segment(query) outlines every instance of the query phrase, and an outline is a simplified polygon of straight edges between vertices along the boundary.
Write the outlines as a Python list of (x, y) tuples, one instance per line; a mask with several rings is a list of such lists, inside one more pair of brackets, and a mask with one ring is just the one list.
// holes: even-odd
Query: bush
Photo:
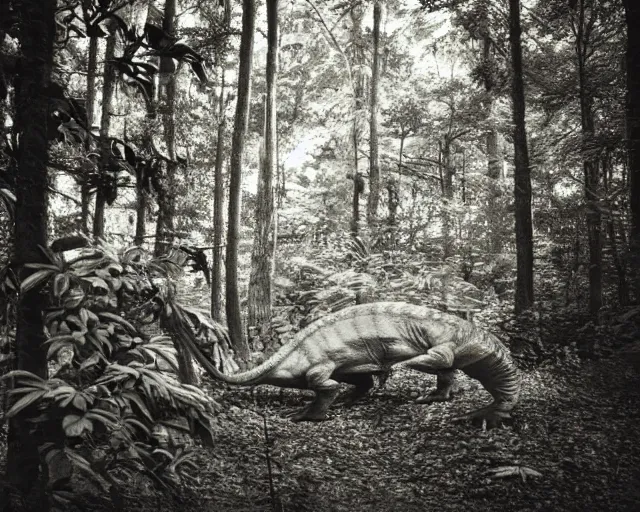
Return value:
[(33, 420), (33, 429), (39, 429), (46, 441), (39, 449), (49, 471), (49, 487), (53, 504), (65, 508), (74, 498), (69, 486), (73, 475), (83, 475), (114, 496), (122, 484), (136, 474), (146, 474), (157, 487), (169, 489), (181, 484), (195, 466), (186, 442), (159, 434), (178, 431), (197, 435), (208, 443), (212, 443), (211, 425), (217, 404), (199, 388), (181, 383), (176, 377), (177, 369), (176, 352), (172, 338), (160, 331), (159, 324), (188, 329), (197, 328), (201, 334), (209, 330), (217, 331), (208, 353), (219, 363), (226, 347), (219, 347), (221, 329), (199, 311), (184, 307), (175, 301), (174, 278), (181, 273), (186, 258), (176, 253), (162, 259), (152, 259), (138, 248), (118, 254), (107, 244), (83, 250), (80, 255), (67, 261), (60, 255), (47, 251), (49, 263), (29, 265), (35, 272), (21, 283), (22, 293), (46, 282), (51, 304), (45, 316), (47, 357), (50, 362), (49, 378), (45, 380), (29, 372), (13, 370), (1, 379), (12, 379), (14, 385), (8, 392), (10, 406), (4, 417), (10, 418), (24, 410)]

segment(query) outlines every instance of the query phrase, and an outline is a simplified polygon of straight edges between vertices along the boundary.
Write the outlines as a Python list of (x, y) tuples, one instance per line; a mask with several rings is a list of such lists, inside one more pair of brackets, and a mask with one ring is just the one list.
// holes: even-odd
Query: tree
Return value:
[[(160, 59), (160, 76), (166, 80), (164, 108), (162, 118), (164, 130), (164, 137), (169, 158), (166, 164), (165, 173), (163, 177), (162, 184), (157, 192), (158, 210), (156, 229), (156, 240), (154, 252), (158, 257), (169, 249), (174, 230), (174, 221), (176, 206), (177, 184), (176, 177), (178, 166), (176, 155), (176, 122), (177, 76), (175, 72), (175, 65), (172, 58), (167, 56)], [(166, 0), (162, 28), (164, 32), (172, 38), (176, 37), (176, 0)]]
[(273, 265), (273, 238), (274, 202), (273, 183), (277, 162), (276, 148), (277, 144), (276, 118), (277, 100), (276, 94), (278, 47), (278, 0), (267, 0), (267, 41), (266, 86), (264, 132), (264, 147), (260, 164), (260, 173), (258, 184), (256, 211), (256, 226), (251, 261), (251, 273), (248, 294), (248, 321), (250, 326), (261, 327), (271, 322), (271, 277)]
[[(53, 45), (55, 30), (56, 0), (24, 0), (18, 4), (19, 25), (19, 39), (22, 53), (19, 77), (16, 81), (16, 130), (19, 135), (19, 158), (17, 180), (17, 199), (15, 219), (15, 263), (20, 269), (20, 277), (23, 283), (33, 272), (26, 265), (45, 261), (41, 247), (46, 246), (47, 230), (47, 177), (49, 106), (48, 92), (53, 60)], [(32, 510), (48, 510), (44, 492), (44, 478), (40, 470), (39, 440), (43, 434), (30, 420), (37, 411), (25, 410), (10, 422), (8, 439), (7, 470), (8, 489), (15, 489), (19, 496), (6, 496), (4, 502), (17, 507), (16, 499), (21, 500)], [(18, 309), (16, 341), (17, 369), (31, 372), (43, 378), (47, 376), (46, 354), (43, 349), (44, 335), (43, 312), (47, 302), (39, 286), (31, 290), (21, 294)]]
[(223, 213), (224, 191), (223, 175), (224, 147), (226, 128), (225, 105), (225, 70), (222, 66), (220, 94), (218, 100), (218, 124), (215, 161), (214, 178), (213, 221), (213, 253), (211, 287), (211, 314), (215, 321), (221, 322), (222, 257), (222, 244), (224, 225)]
[(640, 293), (640, 287), (637, 273), (640, 268), (640, 202), (638, 198), (640, 194), (640, 32), (638, 28), (640, 24), (640, 4), (632, 0), (623, 0), (625, 11), (627, 34), (626, 65), (626, 135), (628, 147), (628, 166), (631, 213), (631, 226), (630, 241), (632, 256), (636, 274), (635, 292), (637, 298)]
[(379, 50), (380, 42), (380, 28), (382, 13), (382, 5), (380, 0), (376, 0), (374, 4), (373, 21), (373, 45), (372, 68), (371, 87), (370, 110), (370, 167), (369, 176), (370, 188), (367, 209), (367, 219), (370, 226), (376, 221), (380, 192), (380, 174), (378, 150), (378, 129), (379, 103), (378, 99), (379, 93), (380, 69), (380, 54)]
[(362, 34), (361, 25), (363, 14), (363, 6), (357, 3), (352, 5), (348, 4), (342, 16), (350, 14), (352, 24), (351, 37), (351, 60), (338, 41), (333, 31), (328, 25), (318, 7), (310, 0), (306, 0), (313, 10), (335, 49), (340, 55), (343, 61), (347, 75), (351, 100), (351, 107), (352, 123), (350, 137), (353, 161), (353, 170), (347, 173), (347, 179), (353, 180), (351, 232), (354, 236), (358, 234), (358, 226), (360, 218), (360, 196), (364, 190), (364, 179), (359, 171), (359, 139), (360, 135), (359, 114), (363, 107), (364, 85), (364, 78), (361, 72), (356, 72), (355, 68), (361, 68), (364, 60), (364, 47), (362, 41)]
[(113, 180), (115, 179), (111, 171), (112, 159), (109, 135), (111, 123), (111, 113), (117, 75), (114, 61), (117, 38), (115, 26), (113, 23), (110, 28), (110, 33), (107, 39), (104, 60), (104, 73), (100, 131), (100, 156), (94, 216), (93, 234), (95, 238), (104, 238), (104, 212), (110, 190), (114, 185)]
[(504, 178), (502, 155), (500, 149), (500, 137), (498, 127), (498, 100), (502, 92), (501, 67), (496, 57), (497, 53), (504, 54), (500, 26), (494, 19), (492, 3), (487, 0), (478, 0), (471, 5), (470, 11), (458, 13), (458, 18), (473, 39), (480, 41), (481, 57), (471, 73), (477, 82), (484, 88), (485, 94), (484, 98), (486, 115), (485, 119), (488, 190), (487, 219), (490, 228), (489, 239), (491, 253), (498, 254), (502, 251), (503, 237), (500, 227), (503, 223), (504, 212), (500, 204), (499, 198), (501, 194), (500, 181)]
[(242, 33), (240, 47), (238, 78), (238, 90), (231, 149), (229, 196), (228, 203), (228, 224), (225, 268), (226, 274), (226, 311), (230, 337), (235, 351), (240, 359), (248, 362), (249, 354), (249, 348), (243, 331), (238, 288), (238, 250), (243, 152), (249, 116), (249, 105), (251, 94), (251, 76), (253, 55), (253, 45), (255, 25), (255, 0), (243, 0)]
[(587, 227), (589, 247), (589, 312), (596, 321), (602, 304), (602, 236), (601, 231), (602, 217), (600, 211), (600, 167), (597, 154), (592, 150), (596, 135), (594, 104), (596, 91), (592, 78), (595, 73), (592, 61), (596, 55), (594, 42), (599, 38), (597, 25), (603, 21), (597, 19), (602, 13), (598, 0), (579, 0), (571, 17), (572, 31), (575, 37), (575, 51), (577, 63), (579, 97), (581, 120), (584, 179), (584, 192), (587, 205)]
[(532, 191), (525, 119), (525, 103), (523, 73), (521, 35), (520, 10), (520, 0), (509, 0), (510, 40), (512, 72), (512, 101), (514, 156), (515, 161), (514, 182), (515, 213), (516, 249), (517, 261), (515, 303), (515, 312), (519, 313), (531, 308), (534, 301), (533, 278), (533, 230), (532, 225), (531, 202)]
[[(94, 121), (96, 93), (97, 69), (98, 47), (99, 38), (95, 35), (90, 35), (89, 40), (88, 60), (87, 69), (87, 87), (85, 107), (87, 114), (86, 122), (89, 133), (86, 137), (85, 142), (85, 151), (90, 152), (93, 140), (90, 135)], [(89, 211), (91, 196), (89, 192), (89, 188), (84, 179), (81, 183), (81, 229), (85, 234), (89, 234)]]
[(351, 21), (351, 54), (352, 66), (350, 66), (350, 79), (353, 89), (353, 102), (354, 102), (352, 139), (354, 162), (353, 178), (354, 184), (352, 206), (352, 220), (351, 231), (354, 236), (359, 233), (360, 209), (359, 199), (364, 190), (364, 180), (360, 177), (359, 164), (359, 146), (361, 131), (358, 121), (360, 112), (364, 109), (365, 76), (362, 70), (365, 62), (365, 48), (362, 31), (362, 22), (364, 15), (364, 8), (362, 4), (354, 3), (348, 7)]

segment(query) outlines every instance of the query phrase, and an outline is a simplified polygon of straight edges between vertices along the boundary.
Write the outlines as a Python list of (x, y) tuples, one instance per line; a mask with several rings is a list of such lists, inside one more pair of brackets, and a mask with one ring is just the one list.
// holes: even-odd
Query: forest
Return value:
[(640, 1), (622, 0), (0, 0), (0, 511), (485, 511), (640, 511), (640, 30)]

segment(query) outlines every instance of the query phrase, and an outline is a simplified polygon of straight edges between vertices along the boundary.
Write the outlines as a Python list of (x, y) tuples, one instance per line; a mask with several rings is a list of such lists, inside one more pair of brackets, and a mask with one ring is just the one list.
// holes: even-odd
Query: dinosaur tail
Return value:
[(298, 338), (293, 340), (282, 348), (261, 364), (250, 370), (240, 373), (229, 375), (222, 373), (213, 363), (201, 350), (193, 333), (189, 330), (185, 330), (181, 332), (180, 340), (192, 355), (205, 370), (213, 377), (226, 383), (240, 385), (255, 385), (260, 384), (269, 373), (297, 347)]

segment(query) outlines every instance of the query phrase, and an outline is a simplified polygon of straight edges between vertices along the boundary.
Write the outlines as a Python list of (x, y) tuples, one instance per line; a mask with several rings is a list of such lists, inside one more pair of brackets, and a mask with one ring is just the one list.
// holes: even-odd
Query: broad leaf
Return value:
[(20, 412), (42, 398), (48, 391), (42, 390), (37, 390), (39, 391), (34, 391), (23, 397), (14, 404), (9, 410), (6, 414), (6, 418), (10, 418), (16, 415)]
[(70, 414), (64, 417), (62, 425), (66, 435), (70, 437), (79, 437), (86, 431), (90, 433), (93, 432), (93, 423), (88, 419), (84, 416), (80, 416), (72, 414)]
[(54, 273), (54, 271), (49, 269), (40, 270), (32, 274), (22, 281), (20, 288), (21, 293), (26, 293), (39, 286), (45, 283)]

